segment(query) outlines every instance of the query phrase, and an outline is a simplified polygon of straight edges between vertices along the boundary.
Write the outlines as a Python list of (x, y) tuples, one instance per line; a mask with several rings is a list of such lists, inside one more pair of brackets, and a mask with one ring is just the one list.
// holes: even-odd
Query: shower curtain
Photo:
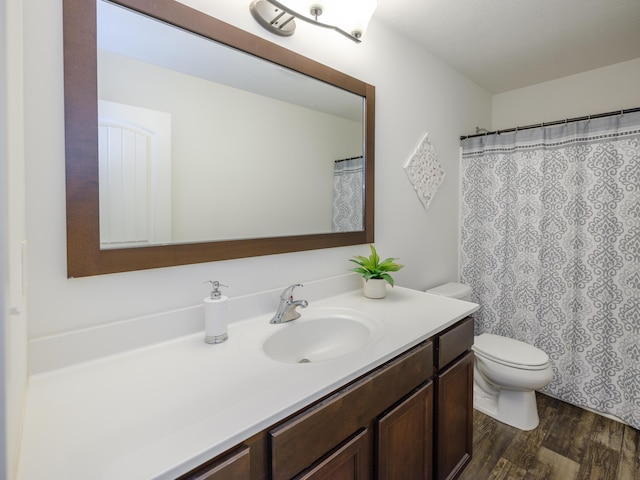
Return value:
[(470, 285), (481, 308), (476, 315), (476, 334), (488, 332), (518, 339), (537, 346), (549, 354), (554, 370), (553, 380), (544, 391), (561, 400), (617, 416), (629, 425), (640, 429), (640, 111), (565, 124), (469, 138), (462, 141), (461, 260), (461, 281)]
[(332, 232), (339, 232), (358, 231), (363, 230), (363, 156), (334, 161), (334, 184)]

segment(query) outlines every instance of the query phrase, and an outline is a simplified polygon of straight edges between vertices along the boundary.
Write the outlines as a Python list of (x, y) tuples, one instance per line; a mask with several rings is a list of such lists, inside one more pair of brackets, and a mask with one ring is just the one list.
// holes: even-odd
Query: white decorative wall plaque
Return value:
[(428, 133), (426, 133), (416, 150), (403, 167), (419, 198), (425, 209), (428, 209), (432, 199), (443, 181), (445, 173), (439, 161), (437, 153), (428, 138)]

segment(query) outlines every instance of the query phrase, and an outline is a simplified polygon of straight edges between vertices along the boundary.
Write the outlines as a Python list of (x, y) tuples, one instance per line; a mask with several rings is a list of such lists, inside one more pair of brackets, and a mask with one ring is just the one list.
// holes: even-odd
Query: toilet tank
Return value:
[(450, 283), (443, 284), (428, 290), (425, 292), (448, 297), (467, 301), (471, 301), (472, 290), (470, 286), (454, 282), (448, 282)]

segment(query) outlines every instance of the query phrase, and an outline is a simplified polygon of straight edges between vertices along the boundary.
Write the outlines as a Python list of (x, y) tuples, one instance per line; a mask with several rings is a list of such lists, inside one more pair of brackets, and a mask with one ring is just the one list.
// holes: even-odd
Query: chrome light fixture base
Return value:
[(311, 18), (293, 10), (276, 0), (253, 0), (250, 5), (250, 10), (253, 17), (262, 27), (275, 34), (282, 36), (291, 36), (295, 31), (295, 19), (299, 19), (308, 23), (325, 28), (331, 29), (339, 33), (357, 43), (361, 43), (362, 32), (356, 31), (350, 33), (336, 26), (323, 23), (316, 20), (322, 13), (322, 9), (318, 7), (312, 7), (310, 13), (315, 18)]
[(250, 11), (254, 19), (264, 28), (277, 35), (284, 36), (291, 36), (296, 31), (295, 16), (265, 0), (253, 0), (250, 5)]

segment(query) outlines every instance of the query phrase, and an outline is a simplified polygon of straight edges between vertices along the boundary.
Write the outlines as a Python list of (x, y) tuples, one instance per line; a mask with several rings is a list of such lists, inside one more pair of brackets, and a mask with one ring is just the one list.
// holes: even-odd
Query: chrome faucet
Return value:
[(301, 315), (296, 309), (297, 307), (306, 308), (309, 303), (305, 300), (293, 300), (293, 291), (296, 287), (303, 286), (302, 284), (294, 284), (285, 289), (280, 296), (280, 302), (277, 310), (274, 316), (269, 322), (273, 324), (285, 323), (299, 318)]

